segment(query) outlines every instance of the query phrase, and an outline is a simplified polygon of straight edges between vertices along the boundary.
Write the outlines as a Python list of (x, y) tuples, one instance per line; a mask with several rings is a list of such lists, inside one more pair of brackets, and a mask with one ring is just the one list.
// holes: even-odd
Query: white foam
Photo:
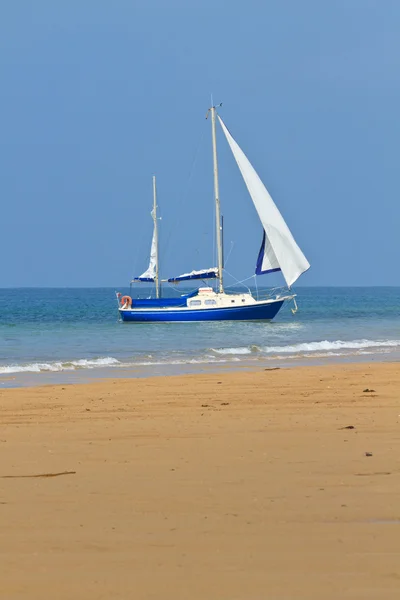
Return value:
[(377, 354), (389, 353), (393, 349), (400, 347), (400, 340), (363, 340), (344, 341), (340, 340), (332, 341), (327, 340), (280, 346), (265, 346), (261, 347), (254, 345), (211, 349), (212, 354), (205, 354), (195, 357), (179, 357), (162, 360), (146, 355), (122, 362), (113, 357), (85, 358), (62, 362), (58, 361), (50, 362), (34, 362), (26, 364), (13, 364), (0, 366), (0, 375), (25, 372), (30, 373), (57, 372), (110, 367), (129, 368), (153, 366), (211, 364), (233, 362), (239, 362), (243, 360), (255, 360), (263, 358), (269, 360), (285, 360), (307, 358), (318, 358), (350, 355)]
[(107, 366), (117, 366), (121, 364), (118, 360), (112, 357), (103, 357), (105, 358), (91, 359), (82, 359), (66, 362), (37, 363), (19, 364), (7, 365), (0, 367), (0, 374), (18, 373), (27, 372), (36, 373), (45, 372), (49, 372), (72, 371), (77, 369), (102, 367)]
[(297, 344), (282, 346), (266, 346), (260, 347), (256, 346), (238, 347), (233, 347), (212, 349), (213, 352), (219, 355), (246, 355), (255, 353), (270, 354), (281, 354), (314, 353), (344, 350), (364, 350), (368, 348), (394, 348), (400, 346), (400, 340), (370, 340), (364, 339), (362, 340), (344, 341), (340, 340), (332, 341), (325, 340), (316, 342), (301, 343)]
[[(23, 372), (32, 373), (57, 372), (78, 370), (83, 369), (90, 369), (104, 367), (111, 367), (130, 368), (152, 366), (187, 365), (195, 364), (224, 363), (228, 361), (225, 359), (219, 359), (214, 356), (205, 356), (197, 358), (186, 358), (170, 360), (141, 360), (125, 362), (121, 362), (115, 358), (111, 357), (107, 357), (95, 359), (82, 359), (65, 362), (41, 363), (32, 363), (20, 365), (17, 364), (0, 367), (0, 374), (23, 373)], [(241, 360), (235, 356), (228, 360), (235, 362)]]
[(317, 342), (303, 343), (285, 346), (268, 346), (261, 348), (261, 351), (267, 353), (292, 353), (313, 352), (348, 349), (353, 350), (370, 348), (391, 347), (400, 347), (400, 340), (387, 340), (379, 341), (363, 339), (364, 340), (342, 341), (343, 340), (330, 341), (326, 340)]
[(87, 368), (95, 367), (108, 366), (121, 365), (120, 361), (112, 357), (104, 357), (106, 358), (91, 359), (82, 359), (75, 361), (71, 361), (72, 366)]
[(253, 350), (249, 347), (233, 347), (231, 348), (226, 348), (212, 349), (214, 348), (210, 349), (217, 354), (226, 355), (242, 355), (251, 354)]
[[(32, 364), (20, 365), (7, 365), (0, 368), (0, 374), (5, 374), (23, 372), (34, 372), (53, 371), (55, 372), (63, 370), (62, 363), (30, 363)], [(70, 368), (73, 369), (73, 367)]]
[[(211, 364), (224, 363), (228, 362), (227, 359), (217, 359), (211, 356), (197, 359), (189, 359), (158, 361), (154, 361), (134, 362), (127, 364), (121, 365), (125, 367), (148, 366), (159, 366), (180, 365), (203, 364)], [(241, 360), (234, 356), (229, 362), (236, 362)]]

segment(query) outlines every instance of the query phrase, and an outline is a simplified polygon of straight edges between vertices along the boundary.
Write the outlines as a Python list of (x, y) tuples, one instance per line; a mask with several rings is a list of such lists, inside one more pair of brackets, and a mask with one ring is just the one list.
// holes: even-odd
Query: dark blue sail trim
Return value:
[(153, 282), (155, 281), (154, 278), (147, 278), (137, 277), (132, 280), (132, 281), (139, 282)]
[(265, 249), (266, 235), (265, 230), (263, 233), (263, 237), (262, 242), (257, 260), (255, 274), (258, 275), (281, 271), (281, 267), (271, 269), (263, 270), (262, 269), (262, 264), (264, 256)]
[(215, 271), (210, 271), (203, 273), (184, 276), (180, 276), (173, 278), (169, 278), (168, 281), (172, 283), (177, 282), (191, 280), (208, 279), (215, 278), (219, 277)]

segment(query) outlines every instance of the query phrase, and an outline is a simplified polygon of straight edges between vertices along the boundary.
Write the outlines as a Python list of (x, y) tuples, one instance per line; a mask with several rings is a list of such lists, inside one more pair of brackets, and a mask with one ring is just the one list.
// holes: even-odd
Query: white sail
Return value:
[[(156, 274), (157, 251), (156, 244), (157, 246), (157, 241), (156, 222), (155, 224), (153, 234), (151, 249), (150, 255), (150, 259), (148, 268), (137, 280), (154, 281)], [(152, 216), (154, 218), (152, 210)]]
[(218, 117), (223, 130), (250, 194), (264, 229), (265, 233), (255, 273), (260, 274), (280, 269), (289, 287), (295, 282), (302, 273), (309, 269), (310, 265), (306, 258), (294, 239), (289, 229), (271, 197), (255, 170), (239, 146), (233, 138), (220, 117)]

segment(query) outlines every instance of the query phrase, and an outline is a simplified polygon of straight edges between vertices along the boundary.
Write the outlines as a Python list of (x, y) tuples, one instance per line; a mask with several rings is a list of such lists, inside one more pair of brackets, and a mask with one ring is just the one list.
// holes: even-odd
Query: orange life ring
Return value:
[(132, 305), (132, 298), (129, 296), (123, 296), (120, 301), (122, 307), (123, 306), (126, 304), (127, 304), (127, 307), (131, 307)]

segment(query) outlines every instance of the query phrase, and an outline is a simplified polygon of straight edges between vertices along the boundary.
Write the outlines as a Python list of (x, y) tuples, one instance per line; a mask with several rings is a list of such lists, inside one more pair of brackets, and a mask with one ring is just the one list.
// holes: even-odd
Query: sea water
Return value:
[(131, 377), (254, 367), (283, 366), (298, 364), (318, 364), (336, 361), (394, 361), (400, 359), (400, 288), (296, 288), (299, 311), (292, 315), (292, 304), (285, 304), (273, 322), (225, 322), (132, 324), (119, 321), (114, 289), (0, 289), (0, 383), (1, 387), (83, 381), (101, 377), (118, 376)]

